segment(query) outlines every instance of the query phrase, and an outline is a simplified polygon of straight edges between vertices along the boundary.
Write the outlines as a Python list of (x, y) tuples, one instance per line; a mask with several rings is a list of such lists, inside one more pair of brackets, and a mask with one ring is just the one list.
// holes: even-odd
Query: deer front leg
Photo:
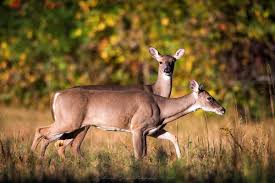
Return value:
[(144, 157), (146, 153), (145, 146), (144, 148), (145, 144), (145, 140), (146, 141), (144, 138), (146, 137), (143, 135), (143, 132), (139, 130), (137, 130), (132, 132), (132, 136), (134, 151), (135, 157), (136, 159), (140, 159)]
[(40, 150), (40, 158), (43, 158), (45, 154), (46, 149), (48, 146), (50, 142), (50, 140), (44, 139), (42, 139)]
[(73, 139), (66, 139), (68, 140), (63, 140), (63, 143), (62, 144), (58, 143), (57, 146), (58, 144), (58, 154), (61, 158), (65, 159), (65, 150), (68, 145), (72, 143)]
[(165, 131), (167, 130), (162, 129), (160, 130), (155, 133), (149, 136), (160, 139), (168, 140), (172, 142), (175, 148), (177, 157), (179, 159), (181, 158), (181, 154), (180, 150), (176, 136), (175, 136), (169, 132)]
[(145, 134), (143, 137), (143, 152), (142, 157), (145, 157), (147, 154), (147, 142)]

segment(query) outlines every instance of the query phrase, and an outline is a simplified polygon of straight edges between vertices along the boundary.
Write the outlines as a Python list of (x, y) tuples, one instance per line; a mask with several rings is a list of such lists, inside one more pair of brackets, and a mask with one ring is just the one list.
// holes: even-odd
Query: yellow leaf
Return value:
[(4, 49), (3, 52), (3, 57), (9, 59), (10, 57), (10, 51), (8, 49)]
[(111, 27), (113, 27), (115, 25), (115, 21), (114, 18), (110, 17), (109, 16), (106, 20), (106, 24)]
[(216, 94), (215, 90), (211, 89), (213, 90), (208, 90), (209, 94), (213, 96), (217, 95)]
[(219, 66), (221, 71), (224, 71), (226, 69), (226, 65), (224, 64), (222, 64)]
[(19, 57), (19, 66), (23, 66), (25, 62), (27, 56), (26, 53), (21, 53)]
[(1, 48), (4, 49), (6, 49), (8, 45), (7, 44), (6, 42), (2, 42), (1, 44)]
[(106, 51), (103, 51), (100, 53), (101, 57), (105, 60), (103, 61), (108, 61), (106, 60), (108, 57), (108, 55)]
[(98, 0), (91, 0), (90, 2), (90, 6), (93, 7), (94, 7), (98, 4)]
[(118, 36), (113, 35), (113, 36), (110, 37), (110, 42), (112, 45), (116, 44), (119, 40)]
[(105, 24), (101, 22), (100, 24), (99, 22), (98, 28), (97, 26), (98, 31), (101, 31), (105, 29), (106, 25)]
[(186, 62), (186, 71), (189, 72), (192, 70), (192, 64), (193, 66), (192, 62)]
[(49, 74), (45, 76), (45, 80), (48, 82), (53, 80), (52, 76), (53, 75)]
[(28, 31), (27, 34), (27, 38), (30, 39), (32, 38), (33, 34), (33, 32), (32, 31)]
[(1, 69), (5, 69), (7, 66), (7, 64), (4, 60), (0, 62), (0, 67)]
[(26, 53), (21, 53), (19, 57), (19, 60), (25, 61), (26, 59), (26, 55), (27, 57)]
[(118, 58), (118, 62), (121, 63), (125, 62), (125, 57), (123, 56), (119, 56)]
[(75, 19), (80, 20), (81, 16), (81, 13), (79, 12), (77, 12), (75, 16)]
[(73, 33), (73, 37), (80, 37), (82, 34), (82, 30), (80, 28), (76, 29)]
[(85, 12), (85, 13), (89, 11), (89, 4), (87, 2), (81, 1), (79, 3), (80, 8)]
[(166, 17), (161, 19), (161, 24), (165, 26), (167, 26), (169, 23), (169, 19)]
[(30, 75), (29, 78), (29, 80), (32, 84), (35, 80), (36, 82), (36, 79), (35, 75)]

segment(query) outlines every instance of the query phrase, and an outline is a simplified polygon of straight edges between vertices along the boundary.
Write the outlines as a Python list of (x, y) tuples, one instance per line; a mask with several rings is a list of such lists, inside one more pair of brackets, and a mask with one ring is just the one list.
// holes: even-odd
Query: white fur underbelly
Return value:
[[(108, 131), (112, 131), (125, 132), (131, 132), (130, 130), (118, 128), (116, 127), (109, 127), (103, 126), (91, 125), (102, 130)], [(154, 128), (150, 130), (149, 130), (147, 135), (149, 135), (153, 134), (158, 131), (161, 127), (162, 126), (157, 126), (159, 127)]]
[(150, 130), (149, 129), (148, 135), (151, 135), (158, 131), (162, 126), (157, 126), (159, 127), (154, 128)]
[(95, 127), (106, 131), (114, 131), (127, 132), (131, 132), (128, 130), (114, 127), (110, 127), (98, 126), (94, 125)]

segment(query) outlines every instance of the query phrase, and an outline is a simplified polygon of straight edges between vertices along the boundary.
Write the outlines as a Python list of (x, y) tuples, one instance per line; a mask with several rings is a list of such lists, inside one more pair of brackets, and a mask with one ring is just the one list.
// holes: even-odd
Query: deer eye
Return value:
[(211, 97), (207, 97), (208, 102), (209, 101), (213, 101), (213, 98)]
[(162, 64), (162, 62), (158, 62), (161, 64)]

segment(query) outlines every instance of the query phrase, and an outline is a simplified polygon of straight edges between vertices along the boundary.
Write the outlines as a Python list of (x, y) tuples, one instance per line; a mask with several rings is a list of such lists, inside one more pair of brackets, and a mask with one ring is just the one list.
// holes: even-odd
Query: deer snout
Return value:
[(226, 111), (225, 108), (221, 107), (219, 110), (219, 112), (222, 114), (220, 115), (224, 115)]
[(164, 72), (167, 74), (171, 74), (172, 70), (171, 68), (167, 67), (164, 69)]

